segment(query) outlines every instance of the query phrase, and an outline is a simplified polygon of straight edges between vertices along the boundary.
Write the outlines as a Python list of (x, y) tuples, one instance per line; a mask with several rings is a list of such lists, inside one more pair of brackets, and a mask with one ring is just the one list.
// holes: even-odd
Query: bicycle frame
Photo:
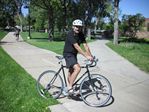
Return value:
[[(61, 66), (57, 72), (56, 75), (61, 75), (59, 74), (62, 70), (63, 78), (63, 80), (65, 84), (64, 83), (64, 87), (67, 87), (67, 83), (65, 73), (64, 68), (68, 68), (61, 63)], [(86, 68), (86, 70), (81, 77), (74, 82), (73, 86), (77, 84), (85, 75), (86, 73), (88, 76), (90, 81), (91, 78), (89, 68), (88, 66), (81, 66), (81, 68)]]
[(86, 70), (81, 77), (74, 82), (73, 86), (77, 84), (85, 75), (86, 73), (88, 76), (90, 80), (91, 76), (90, 78), (90, 72), (88, 66), (81, 66), (81, 68), (86, 68)]

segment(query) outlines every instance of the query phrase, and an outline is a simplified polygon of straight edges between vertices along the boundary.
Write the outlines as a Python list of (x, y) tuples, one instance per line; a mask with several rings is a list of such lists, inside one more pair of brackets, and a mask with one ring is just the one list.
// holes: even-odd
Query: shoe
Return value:
[(80, 91), (78, 90), (73, 92), (74, 96), (80, 96)]
[(68, 90), (68, 93), (70, 96), (74, 94), (74, 92), (73, 88), (72, 88)]
[(67, 87), (64, 87), (62, 92), (64, 96), (68, 96), (68, 91)]
[(68, 90), (69, 97), (70, 96), (79, 96), (77, 97), (81, 96), (79, 90), (77, 91), (72, 88)]
[(67, 98), (70, 99), (72, 99), (74, 92), (73, 88), (72, 88), (68, 90), (68, 94)]

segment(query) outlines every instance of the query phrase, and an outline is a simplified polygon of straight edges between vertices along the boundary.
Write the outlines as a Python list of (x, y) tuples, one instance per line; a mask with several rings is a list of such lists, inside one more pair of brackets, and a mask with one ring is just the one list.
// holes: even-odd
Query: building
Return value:
[(147, 18), (146, 17), (144, 26), (142, 30), (137, 32), (137, 34), (136, 34), (138, 38), (149, 38), (149, 18)]
[(149, 32), (149, 18), (147, 18), (146, 17), (145, 22), (144, 30)]

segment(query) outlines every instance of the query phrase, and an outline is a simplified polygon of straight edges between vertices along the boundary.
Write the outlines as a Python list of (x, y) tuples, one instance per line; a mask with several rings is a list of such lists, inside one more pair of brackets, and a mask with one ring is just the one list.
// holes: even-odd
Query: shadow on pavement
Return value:
[(4, 41), (0, 41), (0, 45), (3, 45), (9, 43), (13, 43), (15, 42), (10, 42)]
[(102, 106), (99, 107), (106, 107), (112, 104), (113, 104), (114, 100), (114, 97), (112, 95), (110, 99), (107, 103), (108, 104), (106, 104)]

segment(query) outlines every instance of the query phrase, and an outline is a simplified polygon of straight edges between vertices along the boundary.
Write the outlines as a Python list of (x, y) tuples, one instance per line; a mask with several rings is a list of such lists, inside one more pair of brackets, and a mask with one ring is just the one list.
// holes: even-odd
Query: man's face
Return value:
[(76, 33), (78, 33), (82, 31), (82, 26), (73, 26), (73, 31)]

